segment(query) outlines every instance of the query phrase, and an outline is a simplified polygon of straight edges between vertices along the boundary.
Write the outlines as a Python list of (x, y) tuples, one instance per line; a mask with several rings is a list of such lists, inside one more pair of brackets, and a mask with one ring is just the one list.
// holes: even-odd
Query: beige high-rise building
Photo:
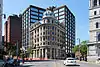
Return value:
[(35, 22), (30, 28), (30, 44), (31, 46), (29, 47), (32, 47), (33, 53), (32, 58), (46, 58), (50, 59), (61, 58), (65, 58), (66, 54), (65, 49), (66, 45), (65, 41), (66, 43), (66, 37), (65, 39), (66, 33), (66, 31), (64, 23), (59, 23), (57, 19), (55, 18), (54, 13), (50, 10), (46, 10), (46, 12), (44, 12), (43, 16), (41, 21)]
[(88, 61), (93, 61), (97, 60), (98, 57), (100, 57), (100, 0), (89, 0), (89, 19), (90, 27), (89, 31), (90, 35), (90, 39), (88, 44), (88, 48), (87, 57)]
[(2, 16), (3, 4), (3, 0), (0, 0), (0, 48), (2, 48)]

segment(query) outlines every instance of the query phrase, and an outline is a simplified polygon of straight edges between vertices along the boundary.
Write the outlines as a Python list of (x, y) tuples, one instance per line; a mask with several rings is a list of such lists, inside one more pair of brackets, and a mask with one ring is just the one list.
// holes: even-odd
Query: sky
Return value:
[[(77, 38), (80, 38), (81, 41), (85, 40), (89, 40), (89, 32), (88, 34), (89, 30), (89, 2), (88, 1), (90, 0), (3, 0), (3, 14), (4, 12), (7, 16), (8, 19), (8, 16), (14, 14), (18, 14), (23, 13), (24, 10), (30, 5), (34, 5), (39, 7), (46, 8), (50, 6), (57, 6), (58, 7), (63, 5), (67, 5), (68, 7), (75, 16), (76, 20), (76, 45), (78, 43)], [(2, 23), (3, 27), (3, 34), (1, 35), (4, 35), (4, 24), (6, 20), (7, 19), (3, 19), (3, 25)]]

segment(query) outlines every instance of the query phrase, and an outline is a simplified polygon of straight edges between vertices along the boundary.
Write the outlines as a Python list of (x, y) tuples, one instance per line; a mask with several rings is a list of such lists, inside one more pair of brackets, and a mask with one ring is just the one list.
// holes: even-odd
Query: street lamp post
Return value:
[(79, 42), (79, 60), (81, 60), (80, 53), (81, 52), (80, 49), (81, 45), (80, 40), (80, 38), (77, 38), (77, 39)]

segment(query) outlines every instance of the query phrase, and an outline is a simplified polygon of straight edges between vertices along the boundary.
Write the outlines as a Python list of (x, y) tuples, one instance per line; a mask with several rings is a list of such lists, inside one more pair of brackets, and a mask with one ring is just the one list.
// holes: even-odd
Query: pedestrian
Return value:
[(24, 57), (22, 57), (22, 62), (24, 65)]

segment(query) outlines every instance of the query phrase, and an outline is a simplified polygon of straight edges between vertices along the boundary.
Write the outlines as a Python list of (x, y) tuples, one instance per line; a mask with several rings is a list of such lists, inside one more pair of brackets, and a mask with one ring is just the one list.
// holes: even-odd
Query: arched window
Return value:
[(50, 21), (50, 19), (47, 19), (48, 24)]
[(94, 15), (98, 14), (96, 13), (98, 12), (94, 11)]
[(99, 26), (97, 21), (96, 24), (96, 28), (100, 27)]
[(97, 0), (94, 0), (93, 2), (93, 6), (97, 6)]
[(52, 22), (53, 24), (53, 19)]
[(98, 41), (100, 41), (100, 32), (98, 35)]
[(44, 22), (45, 24), (45, 20), (44, 18)]

